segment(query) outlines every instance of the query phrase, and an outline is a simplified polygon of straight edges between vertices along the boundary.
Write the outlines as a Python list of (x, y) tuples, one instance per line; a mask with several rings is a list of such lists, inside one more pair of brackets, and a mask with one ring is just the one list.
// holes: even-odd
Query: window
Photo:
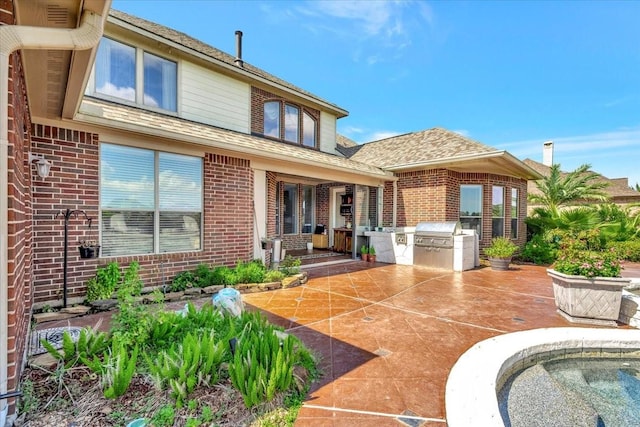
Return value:
[(316, 122), (314, 118), (310, 116), (307, 112), (304, 112), (303, 117), (303, 127), (304, 131), (303, 140), (303, 145), (309, 147), (316, 147)]
[(103, 143), (100, 148), (101, 163), (100, 180), (102, 255), (107, 256), (132, 255), (199, 250), (201, 246), (202, 212), (202, 158)]
[(283, 200), (283, 215), (284, 224), (283, 234), (297, 234), (298, 230), (298, 184), (290, 184), (284, 183)]
[(518, 189), (512, 187), (511, 192), (511, 238), (516, 239), (518, 238), (518, 211), (519, 207), (518, 198)]
[(143, 53), (144, 74), (144, 104), (150, 106), (172, 111), (176, 111), (176, 88), (177, 64), (146, 52)]
[(285, 140), (291, 142), (299, 142), (299, 108), (286, 104), (285, 107)]
[(317, 120), (308, 112), (303, 110), (297, 106), (279, 101), (268, 101), (263, 103), (263, 135), (288, 142), (299, 144), (312, 148), (316, 148), (317, 132)]
[(280, 103), (276, 101), (264, 103), (264, 135), (276, 138), (280, 138)]
[[(94, 93), (133, 102), (138, 104), (170, 111), (177, 111), (177, 63), (110, 39), (104, 37), (100, 43), (95, 62)], [(141, 82), (136, 79), (137, 75), (141, 76)], [(138, 66), (143, 68), (138, 75)]]
[(479, 236), (481, 236), (482, 226), (482, 194), (483, 190), (482, 185), (460, 185), (460, 221), (463, 229), (475, 229)]
[(492, 237), (500, 237), (504, 236), (504, 214), (505, 210), (504, 205), (504, 187), (500, 186), (492, 186)]
[(315, 191), (315, 187), (311, 185), (303, 185), (302, 188), (303, 199), (302, 202), (302, 216), (303, 224), (302, 233), (312, 233), (313, 229), (315, 208), (314, 197)]

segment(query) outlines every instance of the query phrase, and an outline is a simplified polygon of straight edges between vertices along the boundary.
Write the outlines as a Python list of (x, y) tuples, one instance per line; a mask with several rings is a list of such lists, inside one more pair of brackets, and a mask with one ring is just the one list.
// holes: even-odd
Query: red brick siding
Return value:
[[(95, 274), (96, 268), (116, 260), (123, 269), (133, 261), (138, 261), (141, 267), (140, 274), (146, 286), (169, 284), (174, 275), (181, 271), (194, 268), (200, 263), (212, 265), (233, 265), (239, 260), (250, 260), (253, 256), (253, 174), (248, 160), (207, 153), (204, 159), (204, 203), (203, 250), (183, 253), (117, 257), (80, 260), (76, 244), (87, 234), (87, 225), (82, 216), (69, 220), (69, 237), (67, 290), (69, 298), (83, 299), (86, 294), (85, 282)], [(44, 154), (53, 161), (51, 177), (36, 182), (34, 193), (35, 236), (34, 240), (35, 266), (35, 302), (59, 304), (63, 290), (63, 218), (54, 218), (55, 214), (66, 209), (83, 209), (93, 220), (93, 227), (99, 227), (99, 135), (37, 125), (32, 136), (34, 151)]]
[[(0, 322), (6, 322), (8, 336), (7, 347), (0, 349), (7, 354), (7, 376), (6, 391), (18, 390), (19, 379), (26, 361), (25, 357), (33, 298), (31, 280), (31, 268), (32, 256), (31, 249), (32, 227), (31, 195), (30, 191), (31, 177), (28, 156), (30, 149), (29, 132), (31, 125), (21, 56), (18, 51), (9, 56), (8, 91), (8, 168), (7, 172), (8, 184), (7, 212), (8, 218), (8, 238), (7, 242), (8, 261), (7, 265), (8, 271), (7, 283), (0, 286), (7, 286), (7, 298), (8, 317)], [(14, 24), (12, 1), (2, 0), (0, 4), (0, 23)], [(15, 399), (8, 399), (8, 416), (15, 414)]]
[[(480, 243), (481, 247), (489, 246), (491, 239), (491, 211), (492, 185), (505, 186), (505, 235), (510, 237), (511, 227), (511, 189), (516, 187), (519, 191), (519, 198), (518, 237), (515, 242), (520, 245), (524, 244), (526, 240), (524, 221), (526, 214), (527, 180), (506, 176), (483, 173), (460, 173), (444, 169), (436, 169), (420, 171), (398, 173), (398, 195), (397, 218), (396, 227), (411, 227), (422, 221), (435, 221), (458, 220), (460, 204), (460, 184), (478, 184), (483, 185), (483, 235)], [(384, 189), (383, 206), (383, 226), (391, 226), (393, 222), (393, 182), (387, 182)]]

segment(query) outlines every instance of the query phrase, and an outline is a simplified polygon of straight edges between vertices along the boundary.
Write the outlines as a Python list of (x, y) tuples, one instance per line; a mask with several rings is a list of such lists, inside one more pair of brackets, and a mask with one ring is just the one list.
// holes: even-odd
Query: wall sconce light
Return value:
[(52, 163), (45, 159), (44, 155), (39, 155), (29, 152), (29, 164), (33, 164), (35, 163), (37, 170), (38, 175), (43, 179), (49, 177), (50, 170)]

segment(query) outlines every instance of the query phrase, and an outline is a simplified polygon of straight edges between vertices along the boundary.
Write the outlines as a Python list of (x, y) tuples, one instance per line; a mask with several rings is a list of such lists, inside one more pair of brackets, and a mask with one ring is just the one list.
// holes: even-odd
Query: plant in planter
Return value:
[(555, 302), (560, 313), (573, 322), (615, 324), (619, 317), (622, 295), (622, 289), (629, 284), (630, 279), (620, 278), (621, 266), (620, 261), (614, 249), (604, 249), (600, 247), (598, 233), (592, 231), (579, 233), (577, 237), (565, 236), (560, 245), (559, 256), (552, 268), (547, 270), (548, 275), (552, 278)]
[(368, 261), (371, 262), (375, 263), (376, 261), (376, 252), (374, 246), (370, 246), (368, 250), (369, 254)]
[(366, 262), (369, 258), (369, 252), (368, 248), (364, 245), (362, 245), (360, 251), (362, 260)]
[(513, 256), (518, 249), (518, 246), (512, 242), (508, 237), (497, 237), (492, 240), (491, 245), (483, 251), (488, 257), (492, 270), (503, 271), (508, 270)]
[(99, 257), (100, 247), (95, 240), (84, 240), (79, 242), (79, 246), (78, 247), (81, 259), (88, 259), (95, 258)]

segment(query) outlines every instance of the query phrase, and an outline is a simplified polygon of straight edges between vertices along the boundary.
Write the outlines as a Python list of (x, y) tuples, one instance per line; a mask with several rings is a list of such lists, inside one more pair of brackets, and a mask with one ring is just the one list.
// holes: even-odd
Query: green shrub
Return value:
[(106, 398), (113, 399), (121, 396), (126, 392), (135, 373), (138, 352), (138, 348), (136, 345), (130, 353), (125, 343), (120, 343), (115, 338), (112, 342), (111, 352), (105, 356), (102, 377), (103, 393)]
[(491, 245), (483, 250), (486, 255), (491, 258), (509, 258), (513, 256), (518, 249), (518, 246), (512, 242), (509, 238), (503, 237), (495, 237), (492, 241)]
[(523, 260), (532, 262), (538, 265), (547, 265), (551, 264), (556, 260), (558, 248), (557, 244), (548, 241), (541, 235), (538, 234), (533, 236), (531, 240), (525, 244), (521, 254)]
[(185, 289), (194, 287), (198, 285), (195, 274), (189, 271), (184, 271), (177, 274), (172, 281), (170, 289), (173, 292), (177, 292), (184, 291)]
[(613, 248), (619, 258), (623, 260), (634, 262), (640, 262), (640, 240), (636, 239), (632, 240), (617, 242), (609, 242), (607, 245), (608, 248)]
[(212, 269), (206, 264), (203, 263), (199, 264), (194, 273), (196, 281), (197, 281), (198, 287), (205, 287), (213, 285), (212, 280)]
[(249, 262), (245, 263), (241, 261), (238, 262), (235, 271), (236, 278), (238, 283), (262, 283), (264, 280), (265, 272), (265, 268), (261, 261), (254, 261)]
[(210, 285), (234, 286), (238, 283), (236, 274), (235, 274), (234, 270), (226, 266), (221, 266), (213, 269), (210, 276)]
[(284, 273), (278, 270), (270, 270), (265, 273), (264, 280), (265, 283), (272, 282), (279, 282), (286, 277)]
[(286, 255), (286, 257), (281, 262), (279, 267), (282, 272), (286, 276), (290, 276), (298, 273), (300, 269), (299, 268), (301, 264), (301, 258), (294, 258), (290, 255)]
[[(590, 239), (593, 233), (589, 232), (584, 235), (580, 233), (580, 237), (576, 238), (566, 237), (561, 241), (558, 258), (552, 267), (557, 271), (564, 274), (591, 277), (619, 277), (621, 269), (620, 260), (614, 248), (602, 250), (598, 247), (597, 241)], [(595, 249), (591, 245), (596, 246)]]
[(120, 280), (120, 270), (117, 262), (110, 262), (107, 266), (98, 268), (96, 272), (96, 277), (88, 280), (87, 285), (87, 300), (90, 302), (98, 300), (111, 298)]

